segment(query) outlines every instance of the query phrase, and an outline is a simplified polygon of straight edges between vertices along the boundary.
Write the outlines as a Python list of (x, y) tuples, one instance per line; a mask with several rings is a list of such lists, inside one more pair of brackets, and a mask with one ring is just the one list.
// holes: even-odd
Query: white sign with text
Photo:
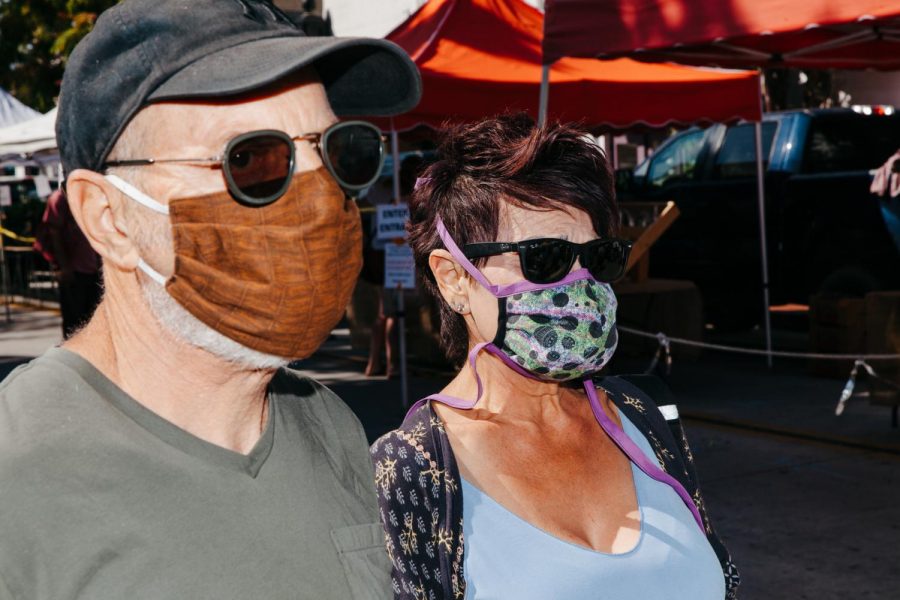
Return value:
[(385, 246), (385, 289), (413, 289), (416, 287), (415, 276), (415, 265), (412, 250), (408, 244), (398, 244), (390, 243)]
[(376, 205), (376, 232), (375, 239), (380, 240), (388, 240), (400, 238), (404, 239), (407, 237), (406, 224), (409, 218), (409, 210), (407, 204), (383, 204), (381, 205)]

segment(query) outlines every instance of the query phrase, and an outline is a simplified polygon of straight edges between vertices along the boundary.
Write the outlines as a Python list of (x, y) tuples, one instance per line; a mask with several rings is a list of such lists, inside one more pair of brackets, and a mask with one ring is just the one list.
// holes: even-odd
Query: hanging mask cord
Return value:
[(469, 353), (467, 360), (476, 380), (477, 388), (477, 394), (474, 401), (465, 401), (459, 398), (445, 394), (438, 393), (427, 396), (414, 403), (407, 412), (407, 417), (414, 412), (422, 405), (430, 399), (455, 408), (465, 410), (472, 409), (478, 402), (481, 398), (483, 393), (483, 383), (477, 371), (476, 362), (478, 354), (491, 343), (487, 342), (476, 344)]
[(697, 507), (691, 496), (679, 482), (650, 460), (647, 456), (628, 436), (622, 429), (611, 420), (602, 407), (593, 382), (590, 378), (586, 378), (583, 383), (593, 413), (600, 426), (625, 455), (648, 476), (655, 480), (668, 485), (674, 489), (691, 512), (700, 529), (706, 534), (706, 527)]

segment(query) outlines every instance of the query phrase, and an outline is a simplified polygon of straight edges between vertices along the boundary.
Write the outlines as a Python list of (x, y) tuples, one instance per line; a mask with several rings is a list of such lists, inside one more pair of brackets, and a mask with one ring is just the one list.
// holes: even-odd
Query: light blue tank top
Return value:
[[(607, 555), (557, 538), (517, 517), (463, 478), (463, 529), (465, 544), (464, 575), (466, 582), (465, 600), (645, 600), (649, 599), (684, 600), (723, 600), (725, 593), (724, 575), (716, 555), (685, 504), (671, 487), (651, 479), (632, 463), (632, 470), (641, 517), (641, 533), (636, 547), (627, 553)], [(655, 456), (648, 441), (630, 421), (620, 413), (624, 431), (654, 463)]]

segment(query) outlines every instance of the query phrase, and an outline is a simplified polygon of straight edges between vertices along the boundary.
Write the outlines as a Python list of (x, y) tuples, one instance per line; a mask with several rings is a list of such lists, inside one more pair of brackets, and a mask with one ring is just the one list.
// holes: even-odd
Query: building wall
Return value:
[[(384, 37), (423, 5), (426, 0), (321, 0), (323, 16), (330, 15), (334, 32), (338, 36), (353, 36)], [(524, 0), (531, 5), (543, 9), (544, 0)]]

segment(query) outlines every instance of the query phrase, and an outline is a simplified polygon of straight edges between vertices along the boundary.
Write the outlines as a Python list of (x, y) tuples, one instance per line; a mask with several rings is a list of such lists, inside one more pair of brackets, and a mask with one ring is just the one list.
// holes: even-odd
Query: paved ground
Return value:
[(828, 600), (869, 598), (900, 599), (900, 457), (740, 431), (687, 422), (706, 500), (716, 524), (742, 571), (745, 583), (740, 597), (754, 599), (805, 599)]
[[(781, 364), (771, 372), (757, 361), (706, 356), (697, 362), (676, 361), (669, 382), (678, 396), (682, 413), (700, 416), (705, 420), (687, 419), (685, 425), (693, 447), (706, 497), (713, 519), (743, 572), (742, 599), (804, 599), (829, 600), (866, 598), (900, 599), (900, 454), (889, 452), (900, 445), (900, 431), (890, 428), (888, 410), (855, 400), (841, 419), (834, 417), (833, 410), (844, 381), (808, 378), (801, 365)], [(338, 330), (316, 357), (299, 365), (341, 395), (360, 417), (371, 440), (396, 425), (403, 416), (399, 380), (369, 379), (362, 377), (362, 357), (348, 349), (346, 333)], [(59, 319), (51, 313), (14, 314), (13, 326), (0, 325), (0, 357), (31, 357), (58, 341)], [(440, 389), (447, 375), (416, 370), (409, 385), (412, 399)], [(643, 360), (622, 361), (617, 368), (637, 372), (647, 363)], [(823, 439), (818, 441), (751, 430), (748, 426)], [(8, 358), (0, 364), (0, 378), (23, 358)], [(882, 451), (866, 451), (848, 447), (846, 443), (883, 447)], [(710, 421), (733, 423), (727, 427)]]
[[(58, 312), (29, 310), (16, 307), (12, 308), (10, 321), (6, 321), (4, 312), (0, 306), (0, 359), (7, 362), (36, 356), (61, 340), (61, 321)], [(6, 374), (0, 372), (0, 377)]]
[[(767, 369), (764, 360), (709, 354), (694, 363), (682, 362), (674, 364), (669, 383), (680, 399), (683, 411), (689, 415), (739, 424), (760, 425), (783, 432), (891, 450), (900, 455), (900, 429), (891, 427), (891, 411), (889, 407), (870, 404), (867, 398), (855, 396), (851, 398), (841, 416), (834, 415), (836, 405), (849, 375), (849, 367), (838, 380), (808, 376), (805, 363), (779, 361), (772, 370)], [(866, 391), (864, 374), (858, 377), (857, 391)]]

